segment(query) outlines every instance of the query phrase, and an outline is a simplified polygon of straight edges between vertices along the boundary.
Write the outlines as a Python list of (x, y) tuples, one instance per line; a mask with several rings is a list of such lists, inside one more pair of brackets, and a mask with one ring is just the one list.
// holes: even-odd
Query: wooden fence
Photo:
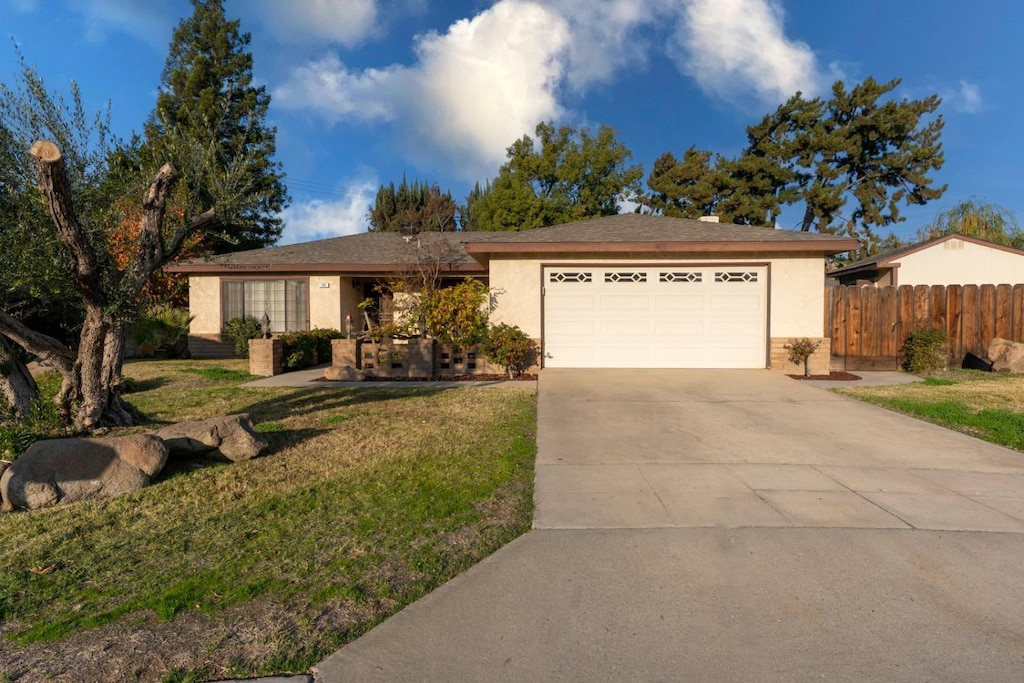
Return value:
[(937, 325), (947, 331), (951, 364), (958, 365), (968, 351), (984, 358), (989, 342), (996, 337), (1024, 343), (1024, 284), (1011, 285), (977, 285), (873, 287), (838, 286), (826, 288), (824, 336), (830, 337), (834, 370), (896, 369), (900, 345), (911, 331)]

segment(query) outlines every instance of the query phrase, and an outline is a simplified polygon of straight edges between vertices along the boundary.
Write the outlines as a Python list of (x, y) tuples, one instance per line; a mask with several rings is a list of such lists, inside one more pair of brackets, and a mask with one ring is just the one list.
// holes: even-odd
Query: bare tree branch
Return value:
[(75, 360), (75, 354), (66, 346), (57, 340), (44, 334), (33, 331), (18, 320), (4, 311), (0, 311), (0, 333), (53, 366), (63, 374), (71, 373)]
[(95, 254), (73, 211), (70, 187), (62, 154), (56, 144), (50, 141), (41, 140), (34, 143), (30, 149), (30, 155), (35, 162), (38, 171), (40, 187), (46, 197), (50, 215), (60, 238), (70, 251), (74, 267), (76, 288), (85, 296), (99, 303), (102, 298)]

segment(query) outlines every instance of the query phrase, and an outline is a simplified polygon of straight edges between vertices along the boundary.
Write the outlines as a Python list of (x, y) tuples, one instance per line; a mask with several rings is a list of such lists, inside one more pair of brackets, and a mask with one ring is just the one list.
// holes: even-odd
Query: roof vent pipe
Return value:
[(717, 223), (719, 222), (719, 217), (716, 215), (710, 215), (706, 216), (701, 216), (698, 220), (702, 222)]

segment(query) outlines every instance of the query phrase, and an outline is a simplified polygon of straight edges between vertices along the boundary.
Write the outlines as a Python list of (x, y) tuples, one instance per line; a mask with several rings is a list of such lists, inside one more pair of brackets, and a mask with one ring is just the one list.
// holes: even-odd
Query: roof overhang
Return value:
[[(232, 274), (255, 273), (332, 273), (361, 275), (372, 274), (380, 274), (385, 275), (407, 273), (416, 269), (416, 264), (337, 264), (333, 263), (253, 264), (234, 264), (202, 263), (172, 264), (164, 265), (164, 271), (176, 273)], [(462, 263), (442, 266), (441, 271), (446, 272), (486, 275), (486, 269), (477, 263)]]

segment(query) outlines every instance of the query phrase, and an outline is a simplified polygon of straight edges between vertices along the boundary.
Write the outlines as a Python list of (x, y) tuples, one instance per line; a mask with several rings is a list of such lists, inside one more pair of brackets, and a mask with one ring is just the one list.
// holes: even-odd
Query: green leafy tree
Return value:
[[(222, 0), (191, 0), (193, 13), (174, 29), (155, 109), (146, 123), (141, 156), (152, 165), (158, 165), (169, 158), (168, 147), (180, 143), (169, 140), (168, 133), (172, 131), (175, 139), (183, 137), (197, 147), (206, 147), (212, 137), (216, 152), (214, 162), (223, 172), (241, 167), (247, 177), (245, 183), (252, 195), (250, 206), (230, 223), (222, 221), (218, 224), (220, 239), (210, 240), (211, 249), (217, 253), (256, 248), (272, 245), (281, 236), (282, 224), (279, 214), (289, 201), (280, 163), (274, 161), (276, 129), (265, 123), (270, 97), (263, 86), (253, 86), (253, 58), (248, 49), (250, 34), (239, 31), (239, 21), (226, 19)], [(203, 204), (212, 205), (216, 196), (223, 194), (223, 188), (196, 186), (188, 188)]]
[(925, 226), (918, 231), (918, 239), (922, 241), (932, 239), (951, 234), (958, 234), (976, 237), (1000, 244), (1024, 248), (1024, 232), (1015, 213), (999, 205), (980, 201), (976, 197), (963, 201), (951, 208), (939, 213), (933, 223)]
[(931, 118), (941, 102), (936, 94), (920, 100), (885, 99), (901, 82), (897, 79), (882, 84), (870, 78), (848, 90), (842, 81), (834, 83), (830, 99), (805, 99), (799, 92), (756, 125), (747, 128), (748, 146), (737, 162), (763, 182), (755, 183), (738, 182), (733, 194), (750, 194), (763, 200), (769, 215), (777, 215), (779, 206), (797, 203), (804, 204), (799, 229), (849, 235), (858, 238), (875, 239), (873, 229), (901, 221), (899, 204), (922, 205), (943, 195), (946, 186), (935, 187), (929, 174), (940, 169), (943, 162), (940, 139), (943, 122), (941, 115)]
[(397, 232), (407, 226), (418, 232), (434, 231), (439, 232), (454, 231), (457, 227), (456, 217), (457, 207), (449, 191), (443, 193), (437, 185), (414, 181), (411, 185), (404, 177), (397, 189), (394, 184), (381, 185), (367, 217), (370, 224), (370, 231), (389, 232)]
[(536, 141), (527, 135), (517, 140), (507, 150), (507, 162), (503, 164), (497, 176), (487, 187), (468, 198), (463, 214), (478, 230), (523, 230), (619, 213), (621, 199), (639, 196), (642, 168), (638, 165), (630, 166), (631, 152), (618, 141), (615, 131), (607, 126), (601, 126), (594, 135), (586, 128), (556, 127), (542, 122), (536, 126)]

